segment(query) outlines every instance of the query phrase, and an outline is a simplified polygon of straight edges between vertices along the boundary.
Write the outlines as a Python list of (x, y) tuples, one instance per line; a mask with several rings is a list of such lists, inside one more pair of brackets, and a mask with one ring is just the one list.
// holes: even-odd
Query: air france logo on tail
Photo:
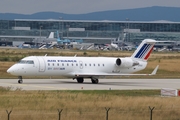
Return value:
[(153, 47), (155, 45), (151, 44), (144, 44), (143, 46), (135, 56), (135, 58), (138, 58), (146, 60), (149, 58), (151, 51), (152, 53)]
[(140, 43), (140, 45), (132, 56), (134, 58), (146, 60), (149, 58), (151, 52), (152, 52), (155, 42), (155, 40), (147, 39), (148, 40), (144, 40), (142, 43), (141, 45)]

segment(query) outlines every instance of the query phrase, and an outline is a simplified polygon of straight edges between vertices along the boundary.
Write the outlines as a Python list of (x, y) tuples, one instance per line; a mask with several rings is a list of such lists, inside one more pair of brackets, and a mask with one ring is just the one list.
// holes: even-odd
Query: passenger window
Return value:
[(97, 65), (100, 66), (100, 64)]
[(64, 66), (64, 63), (62, 63), (62, 66)]
[(91, 66), (91, 64), (88, 65)]
[(69, 66), (68, 62), (67, 65), (68, 66)]
[(73, 67), (73, 62), (72, 65)]
[(87, 66), (87, 64), (84, 65)]
[(52, 65), (54, 66), (54, 62)]
[(59, 63), (57, 63), (57, 66), (59, 66)]
[(75, 65), (78, 66), (78, 64)]
[(48, 66), (50, 66), (50, 63), (48, 63)]
[(101, 65), (106, 66), (104, 64)]
[(95, 67), (95, 64), (94, 65)]

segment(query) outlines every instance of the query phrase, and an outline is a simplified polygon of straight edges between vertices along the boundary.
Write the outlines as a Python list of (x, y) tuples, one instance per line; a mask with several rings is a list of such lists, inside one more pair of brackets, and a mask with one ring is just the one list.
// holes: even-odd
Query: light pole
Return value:
[[(43, 26), (40, 26), (40, 42), (41, 40), (41, 30)], [(38, 40), (37, 42), (37, 47), (38, 45)]]
[[(63, 17), (59, 17), (59, 19), (60, 19), (62, 23), (61, 27), (62, 27), (61, 29), (62, 33), (61, 31), (62, 35), (61, 35), (63, 39)], [(59, 24), (59, 28), (60, 30), (60, 26)]]
[(69, 36), (69, 29), (70, 25), (66, 25), (67, 31), (67, 40)]
[(15, 28), (16, 26), (16, 19), (15, 21)]
[(129, 29), (129, 18), (126, 18), (127, 24), (127, 29)]
[(127, 31), (127, 39), (125, 40), (129, 41), (129, 18), (126, 18), (127, 24), (127, 29), (126, 27)]

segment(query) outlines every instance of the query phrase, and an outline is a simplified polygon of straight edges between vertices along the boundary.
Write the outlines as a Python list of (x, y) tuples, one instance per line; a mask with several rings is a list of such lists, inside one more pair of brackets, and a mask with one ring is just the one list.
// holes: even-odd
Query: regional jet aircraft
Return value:
[(92, 82), (92, 83), (96, 84), (99, 82), (98, 78), (104, 76), (120, 76), (141, 75), (155, 75), (157, 71), (158, 67), (158, 65), (151, 74), (133, 74), (131, 73), (136, 72), (142, 70), (146, 67), (148, 58), (149, 58), (151, 52), (152, 52), (154, 44), (156, 43), (156, 41), (151, 39), (146, 39), (142, 41), (142, 42), (136, 50), (132, 55), (131, 57), (120, 58), (120, 57), (116, 58), (110, 57), (79, 57), (75, 56), (73, 57), (51, 56), (32, 56), (26, 57), (19, 61), (19, 62), (8, 69), (7, 72), (18, 77), (19, 78), (18, 83), (23, 83), (22, 76), (66, 76), (77, 80), (78, 83), (82, 83), (84, 82), (84, 78), (90, 78)]

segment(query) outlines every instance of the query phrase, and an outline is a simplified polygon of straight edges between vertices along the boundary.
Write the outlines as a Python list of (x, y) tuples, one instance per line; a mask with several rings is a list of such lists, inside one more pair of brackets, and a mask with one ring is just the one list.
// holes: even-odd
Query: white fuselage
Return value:
[(95, 74), (104, 75), (104, 76), (112, 74), (119, 74), (119, 75), (123, 74), (127, 74), (139, 71), (145, 68), (148, 62), (144, 61), (139, 61), (138, 60), (139, 64), (131, 67), (125, 67), (117, 66), (116, 63), (116, 59), (118, 58), (106, 57), (64, 57), (56, 56), (58, 57), (52, 56), (31, 56), (22, 59), (21, 62), (18, 63), (9, 68), (7, 71), (13, 75), (20, 76), (60, 76), (75, 77), (76, 74), (92, 74), (89, 76), (87, 75), (86, 77), (92, 77), (94, 73)]

